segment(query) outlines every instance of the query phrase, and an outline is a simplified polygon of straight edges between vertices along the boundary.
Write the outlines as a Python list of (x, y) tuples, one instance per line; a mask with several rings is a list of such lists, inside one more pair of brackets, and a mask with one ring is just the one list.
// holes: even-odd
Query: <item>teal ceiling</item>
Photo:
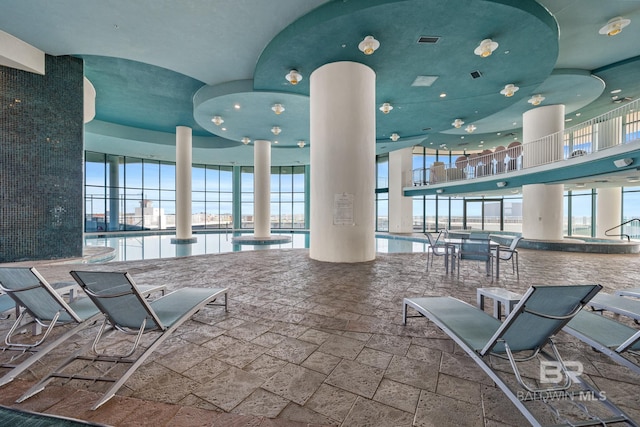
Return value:
[[(539, 92), (546, 98), (542, 105), (563, 103), (572, 125), (616, 107), (610, 90), (621, 89), (619, 99), (640, 97), (640, 1), (632, 0), (359, 0), (233, 0), (116, 0), (92, 2), (33, 0), (20, 2), (0, 0), (0, 29), (52, 55), (66, 54), (84, 57), (86, 75), (96, 89), (96, 119), (85, 128), (87, 149), (171, 160), (170, 140), (178, 124), (194, 128), (194, 149), (203, 161), (225, 164), (253, 164), (253, 149), (240, 143), (241, 138), (279, 140), (272, 153), (273, 164), (296, 164), (309, 162), (309, 76), (315, 69), (329, 62), (349, 60), (364, 63), (376, 71), (376, 103), (390, 102), (395, 107), (387, 116), (377, 111), (377, 149), (379, 153), (413, 145), (472, 150), (502, 145), (520, 137), (522, 113), (533, 107), (526, 100)], [(599, 28), (618, 14), (633, 21), (615, 38), (598, 35)], [(473, 49), (486, 37), (499, 42), (499, 48), (487, 59), (473, 55)], [(368, 34), (375, 36), (382, 45), (372, 56), (364, 56), (356, 46)], [(472, 135), (450, 126), (455, 117), (478, 127)], [(298, 86), (291, 86), (283, 77), (293, 67), (305, 76)], [(521, 88), (511, 99), (498, 94), (506, 83), (513, 83)], [(435, 83), (426, 87), (411, 86), (417, 76), (437, 76)], [(419, 36), (438, 36), (440, 41), (431, 45), (417, 44)], [(274, 102), (284, 104), (285, 112), (276, 116), (271, 109)], [(213, 115), (222, 115), (225, 121), (220, 127), (210, 122)], [(270, 131), (275, 124), (283, 130), (276, 138)], [(393, 131), (402, 136), (397, 143), (388, 138)], [(473, 80), (472, 71), (480, 71), (481, 77)], [(296, 146), (301, 139), (307, 144), (302, 150)]]

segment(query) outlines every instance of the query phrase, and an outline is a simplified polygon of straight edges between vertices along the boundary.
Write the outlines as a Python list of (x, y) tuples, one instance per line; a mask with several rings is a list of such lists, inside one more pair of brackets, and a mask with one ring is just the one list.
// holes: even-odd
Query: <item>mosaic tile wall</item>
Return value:
[(46, 56), (45, 76), (0, 66), (0, 262), (78, 257), (82, 255), (83, 237), (83, 60), (66, 56), (60, 57)]

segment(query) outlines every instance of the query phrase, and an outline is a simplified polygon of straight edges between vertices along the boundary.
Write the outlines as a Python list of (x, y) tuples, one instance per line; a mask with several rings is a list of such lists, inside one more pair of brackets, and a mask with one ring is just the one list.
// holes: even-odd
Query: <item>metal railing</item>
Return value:
[(413, 169), (410, 185), (417, 186), (438, 184), (491, 176), (496, 176), (600, 152), (609, 148), (640, 140), (640, 99), (625, 104), (600, 116), (561, 131), (530, 142), (525, 145), (514, 141), (506, 147), (498, 146), (493, 151), (487, 150), (477, 153), (461, 155), (453, 163), (435, 162), (426, 168)]
[(640, 218), (635, 218), (624, 222), (605, 231), (605, 236), (612, 237), (626, 237), (627, 241), (630, 241), (630, 237), (628, 234), (624, 233), (615, 234), (609, 233), (617, 229), (622, 229), (625, 225), (629, 224), (635, 221), (639, 223), (640, 223)]

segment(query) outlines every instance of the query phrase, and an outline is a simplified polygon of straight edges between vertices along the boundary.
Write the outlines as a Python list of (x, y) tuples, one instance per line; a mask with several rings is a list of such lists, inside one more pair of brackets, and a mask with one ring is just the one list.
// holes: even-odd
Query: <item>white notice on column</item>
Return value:
[(334, 202), (333, 225), (342, 225), (353, 226), (355, 225), (354, 216), (354, 194), (341, 193), (343, 194), (334, 194)]

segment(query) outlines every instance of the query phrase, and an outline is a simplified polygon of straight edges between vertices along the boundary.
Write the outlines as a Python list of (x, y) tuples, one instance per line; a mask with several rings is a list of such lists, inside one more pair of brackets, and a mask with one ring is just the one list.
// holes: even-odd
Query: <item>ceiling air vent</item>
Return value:
[(420, 44), (433, 44), (437, 43), (440, 39), (440, 37), (436, 36), (422, 36), (418, 39), (417, 43)]
[(482, 76), (482, 73), (480, 71), (476, 70), (477, 71), (472, 71), (470, 74), (473, 79), (476, 79)]

